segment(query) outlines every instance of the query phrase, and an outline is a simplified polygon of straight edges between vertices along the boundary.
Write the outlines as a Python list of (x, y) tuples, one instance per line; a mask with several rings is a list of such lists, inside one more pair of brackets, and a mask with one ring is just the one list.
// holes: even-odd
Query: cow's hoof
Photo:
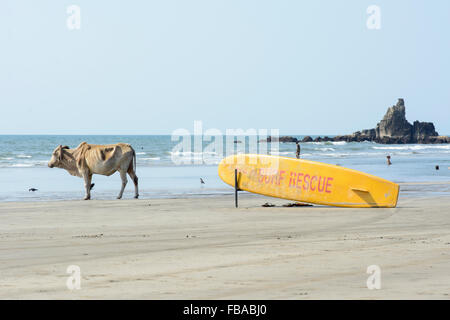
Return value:
[(139, 197), (139, 195), (137, 195), (133, 197), (135, 198), (133, 199), (138, 199)]
[(120, 200), (122, 198), (118, 196), (116, 199)]
[(90, 200), (90, 197), (85, 197), (84, 200)]

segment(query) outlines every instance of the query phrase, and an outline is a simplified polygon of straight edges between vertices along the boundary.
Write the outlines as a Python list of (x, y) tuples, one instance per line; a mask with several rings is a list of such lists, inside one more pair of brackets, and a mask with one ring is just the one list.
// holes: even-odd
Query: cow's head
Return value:
[(48, 163), (48, 167), (52, 168), (55, 167), (61, 167), (61, 163), (63, 162), (64, 158), (64, 150), (69, 148), (70, 147), (66, 146), (59, 145), (53, 152), (50, 160)]

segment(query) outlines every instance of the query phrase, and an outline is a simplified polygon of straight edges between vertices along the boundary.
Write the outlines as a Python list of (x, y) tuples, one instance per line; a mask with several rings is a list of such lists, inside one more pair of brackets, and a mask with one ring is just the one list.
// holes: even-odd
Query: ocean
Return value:
[[(232, 189), (221, 181), (217, 173), (217, 165), (224, 155), (213, 151), (206, 151), (210, 142), (204, 142), (201, 151), (176, 151), (175, 147), (181, 142), (172, 140), (170, 135), (150, 135), (108, 136), (94, 135), (87, 136), (77, 135), (2, 135), (0, 139), (0, 201), (41, 201), (81, 199), (84, 195), (82, 179), (71, 176), (64, 170), (56, 168), (50, 169), (47, 165), (53, 150), (59, 145), (67, 145), (74, 148), (83, 141), (93, 144), (107, 144), (121, 142), (131, 143), (137, 154), (137, 174), (139, 178), (141, 198), (170, 198), (227, 194), (231, 193)], [(310, 142), (301, 144), (301, 158), (339, 165), (369, 173), (398, 183), (423, 182), (438, 182), (450, 181), (450, 145), (383, 145), (370, 142)], [(92, 199), (114, 199), (119, 192), (121, 183), (118, 173), (110, 177), (94, 175), (93, 180), (95, 186), (92, 192)], [(279, 143), (279, 149), (270, 153), (288, 157), (295, 157), (296, 143)], [(196, 163), (188, 164), (176, 164), (173, 160), (173, 155), (190, 155)], [(248, 138), (246, 143), (235, 143), (235, 152), (248, 152)], [(133, 185), (130, 180), (123, 198), (133, 198)], [(258, 143), (258, 148), (271, 150), (270, 144)], [(391, 155), (392, 166), (386, 166), (386, 155)], [(28, 188), (37, 188), (37, 192), (30, 192)], [(200, 184), (200, 177), (204, 180), (206, 184)], [(201, 162), (203, 158), (208, 160), (207, 164)], [(294, 136), (301, 140), (304, 136)], [(440, 170), (434, 168), (439, 164)]]

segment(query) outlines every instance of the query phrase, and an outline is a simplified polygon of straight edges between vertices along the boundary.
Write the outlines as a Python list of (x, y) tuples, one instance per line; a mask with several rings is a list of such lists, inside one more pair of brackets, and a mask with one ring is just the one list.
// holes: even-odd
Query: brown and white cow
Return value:
[(122, 182), (122, 186), (117, 199), (121, 199), (127, 182), (127, 172), (135, 184), (135, 198), (138, 198), (138, 178), (135, 173), (136, 169), (136, 154), (133, 148), (128, 144), (120, 143), (109, 145), (92, 145), (82, 142), (77, 148), (71, 149), (67, 146), (60, 145), (54, 150), (51, 158), (48, 164), (49, 168), (57, 167), (67, 170), (71, 175), (84, 178), (86, 193), (85, 200), (90, 200), (90, 195), (91, 183), (93, 174), (97, 174), (109, 176), (119, 170)]

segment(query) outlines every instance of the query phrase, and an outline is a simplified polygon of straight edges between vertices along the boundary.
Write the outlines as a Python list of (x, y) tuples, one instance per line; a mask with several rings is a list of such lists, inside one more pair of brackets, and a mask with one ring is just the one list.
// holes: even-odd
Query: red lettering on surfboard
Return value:
[(322, 192), (331, 193), (332, 191), (332, 182), (334, 178), (330, 177), (323, 176), (311, 175), (306, 173), (291, 171), (289, 173), (289, 188), (296, 188), (308, 192), (315, 192), (324, 193)]
[(325, 179), (326, 181), (325, 177), (320, 176), (319, 178), (318, 185), (318, 190), (319, 192), (323, 192), (325, 188), (325, 182), (326, 184)]
[(310, 182), (310, 189), (311, 191), (315, 191), (316, 187), (314, 186), (313, 188), (313, 181), (316, 180), (317, 180), (317, 176), (312, 176)]
[(290, 177), (289, 187), (293, 188), (297, 187), (296, 186), (297, 173), (291, 171), (290, 174), (291, 179)]
[(298, 173), (297, 178), (296, 184), (296, 188), (297, 188), (301, 189), (301, 185), (303, 173)]
[(280, 185), (282, 180), (284, 179), (285, 170), (281, 170), (279, 173), (279, 176), (278, 183), (276, 184)]
[[(285, 178), (284, 174), (287, 172), (284, 170), (279, 170), (281, 171), (270, 169), (272, 168), (262, 168), (255, 171), (255, 172), (256, 177), (252, 178), (261, 184), (280, 185), (281, 183)], [(290, 182), (291, 184), (291, 179)]]
[(292, 187), (293, 177), (294, 173), (292, 171), (290, 172), (289, 187)]
[[(301, 172), (289, 171), (289, 177), (288, 188), (294, 188), (308, 192), (328, 193), (332, 193), (333, 182), (334, 178), (333, 177), (319, 176)], [(239, 170), (240, 172), (248, 174), (249, 180), (257, 182), (260, 184), (271, 185), (282, 185), (287, 173), (285, 170), (272, 170), (269, 168), (257, 168), (259, 169), (245, 170)]]
[(264, 183), (264, 175), (261, 174), (261, 169), (259, 169), (258, 176), (259, 174), (258, 182), (262, 183), (263, 181)]
[(309, 180), (310, 176), (309, 174), (305, 174), (304, 177), (303, 190), (308, 190), (309, 188)]
[(328, 187), (331, 187), (331, 183), (330, 183), (333, 179), (332, 177), (328, 177), (327, 180), (326, 189), (325, 187), (325, 192), (330, 193), (332, 192), (329, 190), (328, 191)]

